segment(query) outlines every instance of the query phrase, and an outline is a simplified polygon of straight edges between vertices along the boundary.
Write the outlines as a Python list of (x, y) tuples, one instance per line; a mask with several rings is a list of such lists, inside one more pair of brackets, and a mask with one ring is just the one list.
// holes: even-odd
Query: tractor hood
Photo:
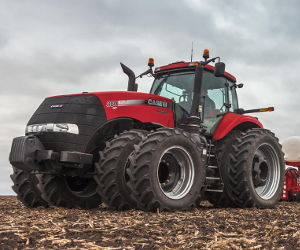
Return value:
[(123, 117), (131, 118), (135, 119), (144, 123), (155, 123), (163, 125), (163, 126), (172, 127), (174, 126), (173, 111), (173, 101), (170, 99), (152, 94), (138, 92), (124, 91), (112, 91), (108, 92), (95, 92), (85, 93), (70, 95), (64, 95), (52, 97), (49, 98), (57, 98), (74, 96), (96, 96), (100, 101), (104, 109), (107, 120), (110, 120)]
[(114, 119), (120, 117), (129, 117), (140, 121), (146, 123), (150, 122), (160, 124), (164, 126), (170, 127), (174, 126), (173, 115), (173, 101), (167, 98), (151, 94), (136, 92), (129, 92), (126, 91), (122, 92), (104, 92), (92, 93), (99, 98), (106, 112), (107, 119), (109, 120)]
[[(53, 149), (58, 151), (65, 150), (72, 150), (84, 152), (85, 145), (89, 142), (94, 133), (107, 123), (120, 118), (129, 118), (144, 123), (160, 124), (161, 126), (174, 127), (173, 110), (173, 102), (169, 99), (151, 94), (123, 91), (116, 92), (97, 92), (55, 96), (46, 98), (33, 115), (27, 125), (26, 134), (36, 133), (47, 149)], [(58, 131), (63, 131), (66, 133), (55, 133)]]

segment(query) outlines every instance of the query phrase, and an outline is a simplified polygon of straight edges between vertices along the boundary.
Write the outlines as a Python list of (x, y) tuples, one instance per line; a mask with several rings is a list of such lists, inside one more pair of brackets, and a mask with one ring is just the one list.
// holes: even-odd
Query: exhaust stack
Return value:
[(128, 76), (129, 80), (128, 78), (128, 84), (127, 91), (134, 91), (136, 92), (138, 88), (138, 86), (135, 82), (135, 77), (136, 79), (134, 72), (132, 70), (122, 63), (119, 64), (121, 65), (123, 72)]

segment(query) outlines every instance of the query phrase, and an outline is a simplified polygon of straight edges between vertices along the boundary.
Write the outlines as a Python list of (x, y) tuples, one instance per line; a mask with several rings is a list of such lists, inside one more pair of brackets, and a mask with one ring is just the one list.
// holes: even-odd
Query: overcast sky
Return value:
[[(220, 56), (226, 64), (226, 69), (238, 78), (238, 82), (244, 83), (244, 88), (238, 90), (240, 106), (246, 109), (271, 106), (275, 106), (275, 112), (257, 115), (265, 126), (275, 132), (281, 140), (289, 136), (300, 135), (299, 101), (300, 85), (299, 75), (300, 67), (300, 1), (295, 0), (283, 1), (242, 1), (234, 0), (230, 1), (172, 0), (158, 1), (128, 0), (68, 1), (54, 0), (18, 1), (0, 0), (0, 112), (1, 116), (0, 129), (0, 194), (12, 194), (9, 176), (12, 170), (8, 159), (12, 138), (23, 135), (25, 126), (31, 115), (46, 96), (87, 91), (126, 90), (127, 78), (120, 69), (119, 62), (123, 62), (137, 73), (145, 71), (148, 57), (154, 57), (156, 66), (180, 60), (189, 60), (192, 40), (194, 44), (194, 60), (200, 60), (203, 48), (209, 48), (212, 56)], [(152, 78), (139, 80), (141, 91), (149, 91)]]

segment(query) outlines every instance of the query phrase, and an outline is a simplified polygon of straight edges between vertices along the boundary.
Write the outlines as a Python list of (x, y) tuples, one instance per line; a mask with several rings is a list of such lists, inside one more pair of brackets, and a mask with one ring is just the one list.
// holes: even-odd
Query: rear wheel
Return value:
[(238, 207), (243, 207), (273, 208), (279, 200), (282, 192), (284, 177), (284, 167), (283, 154), (281, 150), (281, 146), (274, 134), (267, 130), (263, 129), (252, 129), (243, 133), (233, 141), (231, 149), (225, 162), (225, 168), (226, 173), (223, 177), (226, 191), (230, 198)]
[(38, 180), (35, 174), (22, 170), (13, 167), (13, 174), (10, 176), (12, 180), (14, 185), (13, 184), (12, 188), (17, 195), (18, 199), (26, 206), (31, 208), (41, 206), (47, 206), (47, 202), (41, 198), (41, 193), (37, 187)]
[(147, 131), (139, 130), (130, 130), (122, 133), (106, 143), (105, 149), (100, 154), (100, 161), (96, 165), (96, 172), (95, 179), (98, 185), (97, 190), (102, 199), (110, 208), (118, 210), (124, 210), (134, 208), (136, 207), (136, 202), (131, 193), (129, 186), (130, 177), (127, 170), (132, 162), (131, 154), (134, 152), (134, 145), (138, 144), (144, 137), (147, 133)]
[(171, 129), (163, 128), (149, 135), (135, 150), (135, 163), (130, 166), (130, 172), (132, 177), (130, 181), (133, 192), (138, 202), (138, 207), (146, 211), (164, 210), (168, 211), (189, 209), (198, 205), (201, 200), (201, 190), (204, 184), (205, 174), (204, 162), (202, 155), (202, 147), (187, 133), (179, 129)]
[(47, 201), (50, 205), (62, 207), (73, 208), (82, 208), (87, 209), (94, 208), (98, 207), (101, 203), (100, 196), (96, 192), (96, 184), (93, 178), (73, 177), (65, 176), (61, 175), (47, 174), (38, 174), (39, 183), (38, 186), (42, 193), (43, 199)]

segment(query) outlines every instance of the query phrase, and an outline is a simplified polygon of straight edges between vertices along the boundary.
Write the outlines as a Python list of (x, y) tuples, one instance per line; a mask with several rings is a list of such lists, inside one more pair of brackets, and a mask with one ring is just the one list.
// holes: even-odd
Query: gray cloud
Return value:
[(5, 48), (5, 47), (8, 43), (8, 37), (6, 36), (4, 31), (3, 30), (1, 31), (0, 29), (0, 51)]
[(14, 58), (0, 58), (0, 74), (2, 77), (2, 82), (10, 88), (4, 88), (1, 92), (2, 95), (10, 94), (11, 88), (17, 89), (19, 93), (29, 95), (35, 96), (39, 93), (43, 93), (52, 88), (52, 84), (48, 84), (55, 81), (55, 85), (62, 84), (77, 86), (84, 83), (83, 80), (87, 76), (98, 73), (108, 74), (119, 66), (119, 60), (129, 60), (126, 58), (128, 53), (132, 55), (133, 62), (137, 61), (137, 57), (141, 55), (136, 47), (132, 46), (123, 46), (123, 48), (118, 47), (110, 54), (97, 53), (86, 58), (82, 58), (76, 57), (69, 53), (62, 55), (54, 55), (49, 51), (37, 51), (32, 54), (30, 58), (24, 58), (17, 60)]
[[(180, 60), (189, 60), (192, 40), (194, 44), (194, 59), (200, 61), (203, 48), (210, 48), (212, 56), (219, 55), (226, 63), (228, 71), (236, 75), (238, 80), (245, 83), (244, 89), (239, 90), (240, 103), (243, 108), (254, 108), (275, 105), (276, 111), (272, 113), (256, 114), (265, 126), (276, 132), (280, 139), (294, 135), (300, 135), (300, 125), (297, 119), (300, 106), (298, 102), (300, 86), (298, 82), (298, 75), (300, 47), (298, 45), (300, 37), (299, 25), (300, 21), (300, 2), (295, 0), (285, 2), (279, 1), (254, 1), (248, 2), (235, 0), (227, 1), (210, 1), (184, 0), (175, 2), (171, 0), (161, 1), (150, 1), (92, 0), (87, 2), (77, 0), (13, 1), (0, 0), (0, 111), (1, 115), (0, 136), (0, 194), (9, 193), (10, 188), (8, 155), (12, 138), (23, 134), (25, 125), (33, 112), (46, 96), (87, 91), (122, 90), (126, 88), (127, 78), (122, 72), (119, 65), (120, 60), (138, 72), (145, 70), (147, 57), (154, 57), (158, 66)], [(139, 80), (141, 91), (148, 91), (152, 80), (148, 78)]]

